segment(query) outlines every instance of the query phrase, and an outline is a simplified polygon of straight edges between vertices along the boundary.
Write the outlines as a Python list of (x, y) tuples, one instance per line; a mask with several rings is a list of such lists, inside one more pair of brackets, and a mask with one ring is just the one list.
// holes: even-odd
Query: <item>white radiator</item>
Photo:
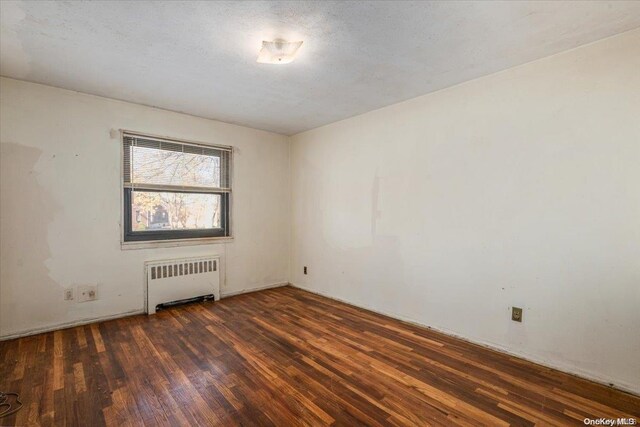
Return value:
[(211, 256), (207, 257), (187, 258), (145, 262), (147, 289), (147, 313), (152, 314), (156, 312), (156, 305), (205, 296), (213, 296), (215, 300), (220, 300), (220, 266), (219, 257)]

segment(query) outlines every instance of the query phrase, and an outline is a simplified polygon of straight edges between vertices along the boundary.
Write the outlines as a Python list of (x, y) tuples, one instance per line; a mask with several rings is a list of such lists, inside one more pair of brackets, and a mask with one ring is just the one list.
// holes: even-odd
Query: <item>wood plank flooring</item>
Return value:
[(583, 419), (630, 417), (640, 421), (640, 398), (408, 324), (296, 289), (287, 287), (233, 297), (218, 302), (200, 303), (169, 309), (151, 317), (141, 315), (8, 341), (0, 343), (0, 390), (20, 392), (24, 407), (16, 414), (0, 420), (0, 425), (171, 425), (257, 425), (278, 426), (301, 425), (494, 425), (583, 425)]

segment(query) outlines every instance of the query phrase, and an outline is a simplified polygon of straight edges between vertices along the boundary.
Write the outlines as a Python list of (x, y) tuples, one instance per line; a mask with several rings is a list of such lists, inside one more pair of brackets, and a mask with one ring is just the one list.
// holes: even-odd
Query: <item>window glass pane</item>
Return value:
[(131, 215), (131, 229), (135, 232), (145, 231), (210, 229), (221, 227), (221, 196), (217, 194), (205, 194), (162, 192), (133, 191), (131, 199), (132, 204)]
[(221, 187), (220, 157), (216, 156), (177, 151), (171, 151), (139, 146), (130, 146), (130, 159), (132, 167), (132, 174), (131, 179), (133, 183), (144, 184), (173, 185), (180, 186)]

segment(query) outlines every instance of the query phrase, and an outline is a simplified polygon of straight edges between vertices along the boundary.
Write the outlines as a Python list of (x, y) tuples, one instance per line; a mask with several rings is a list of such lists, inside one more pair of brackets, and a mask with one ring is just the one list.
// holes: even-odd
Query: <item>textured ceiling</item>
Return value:
[[(287, 134), (293, 134), (414, 97), (581, 45), (640, 26), (640, 2), (425, 2), (162, 2), (158, 1), (106, 2), (25, 2), (3, 1), (1, 5), (0, 70), (1, 75)], [(262, 41), (277, 38), (305, 41), (295, 63), (278, 66), (255, 63)]]

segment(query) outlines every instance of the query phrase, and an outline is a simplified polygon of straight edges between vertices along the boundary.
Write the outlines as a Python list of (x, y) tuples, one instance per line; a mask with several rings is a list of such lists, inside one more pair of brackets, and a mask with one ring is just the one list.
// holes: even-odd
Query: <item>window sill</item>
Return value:
[(146, 241), (141, 241), (121, 242), (121, 250), (149, 249), (160, 248), (203, 245), (212, 244), (216, 244), (232, 242), (235, 238), (231, 237), (209, 237), (199, 238), (177, 239)]

